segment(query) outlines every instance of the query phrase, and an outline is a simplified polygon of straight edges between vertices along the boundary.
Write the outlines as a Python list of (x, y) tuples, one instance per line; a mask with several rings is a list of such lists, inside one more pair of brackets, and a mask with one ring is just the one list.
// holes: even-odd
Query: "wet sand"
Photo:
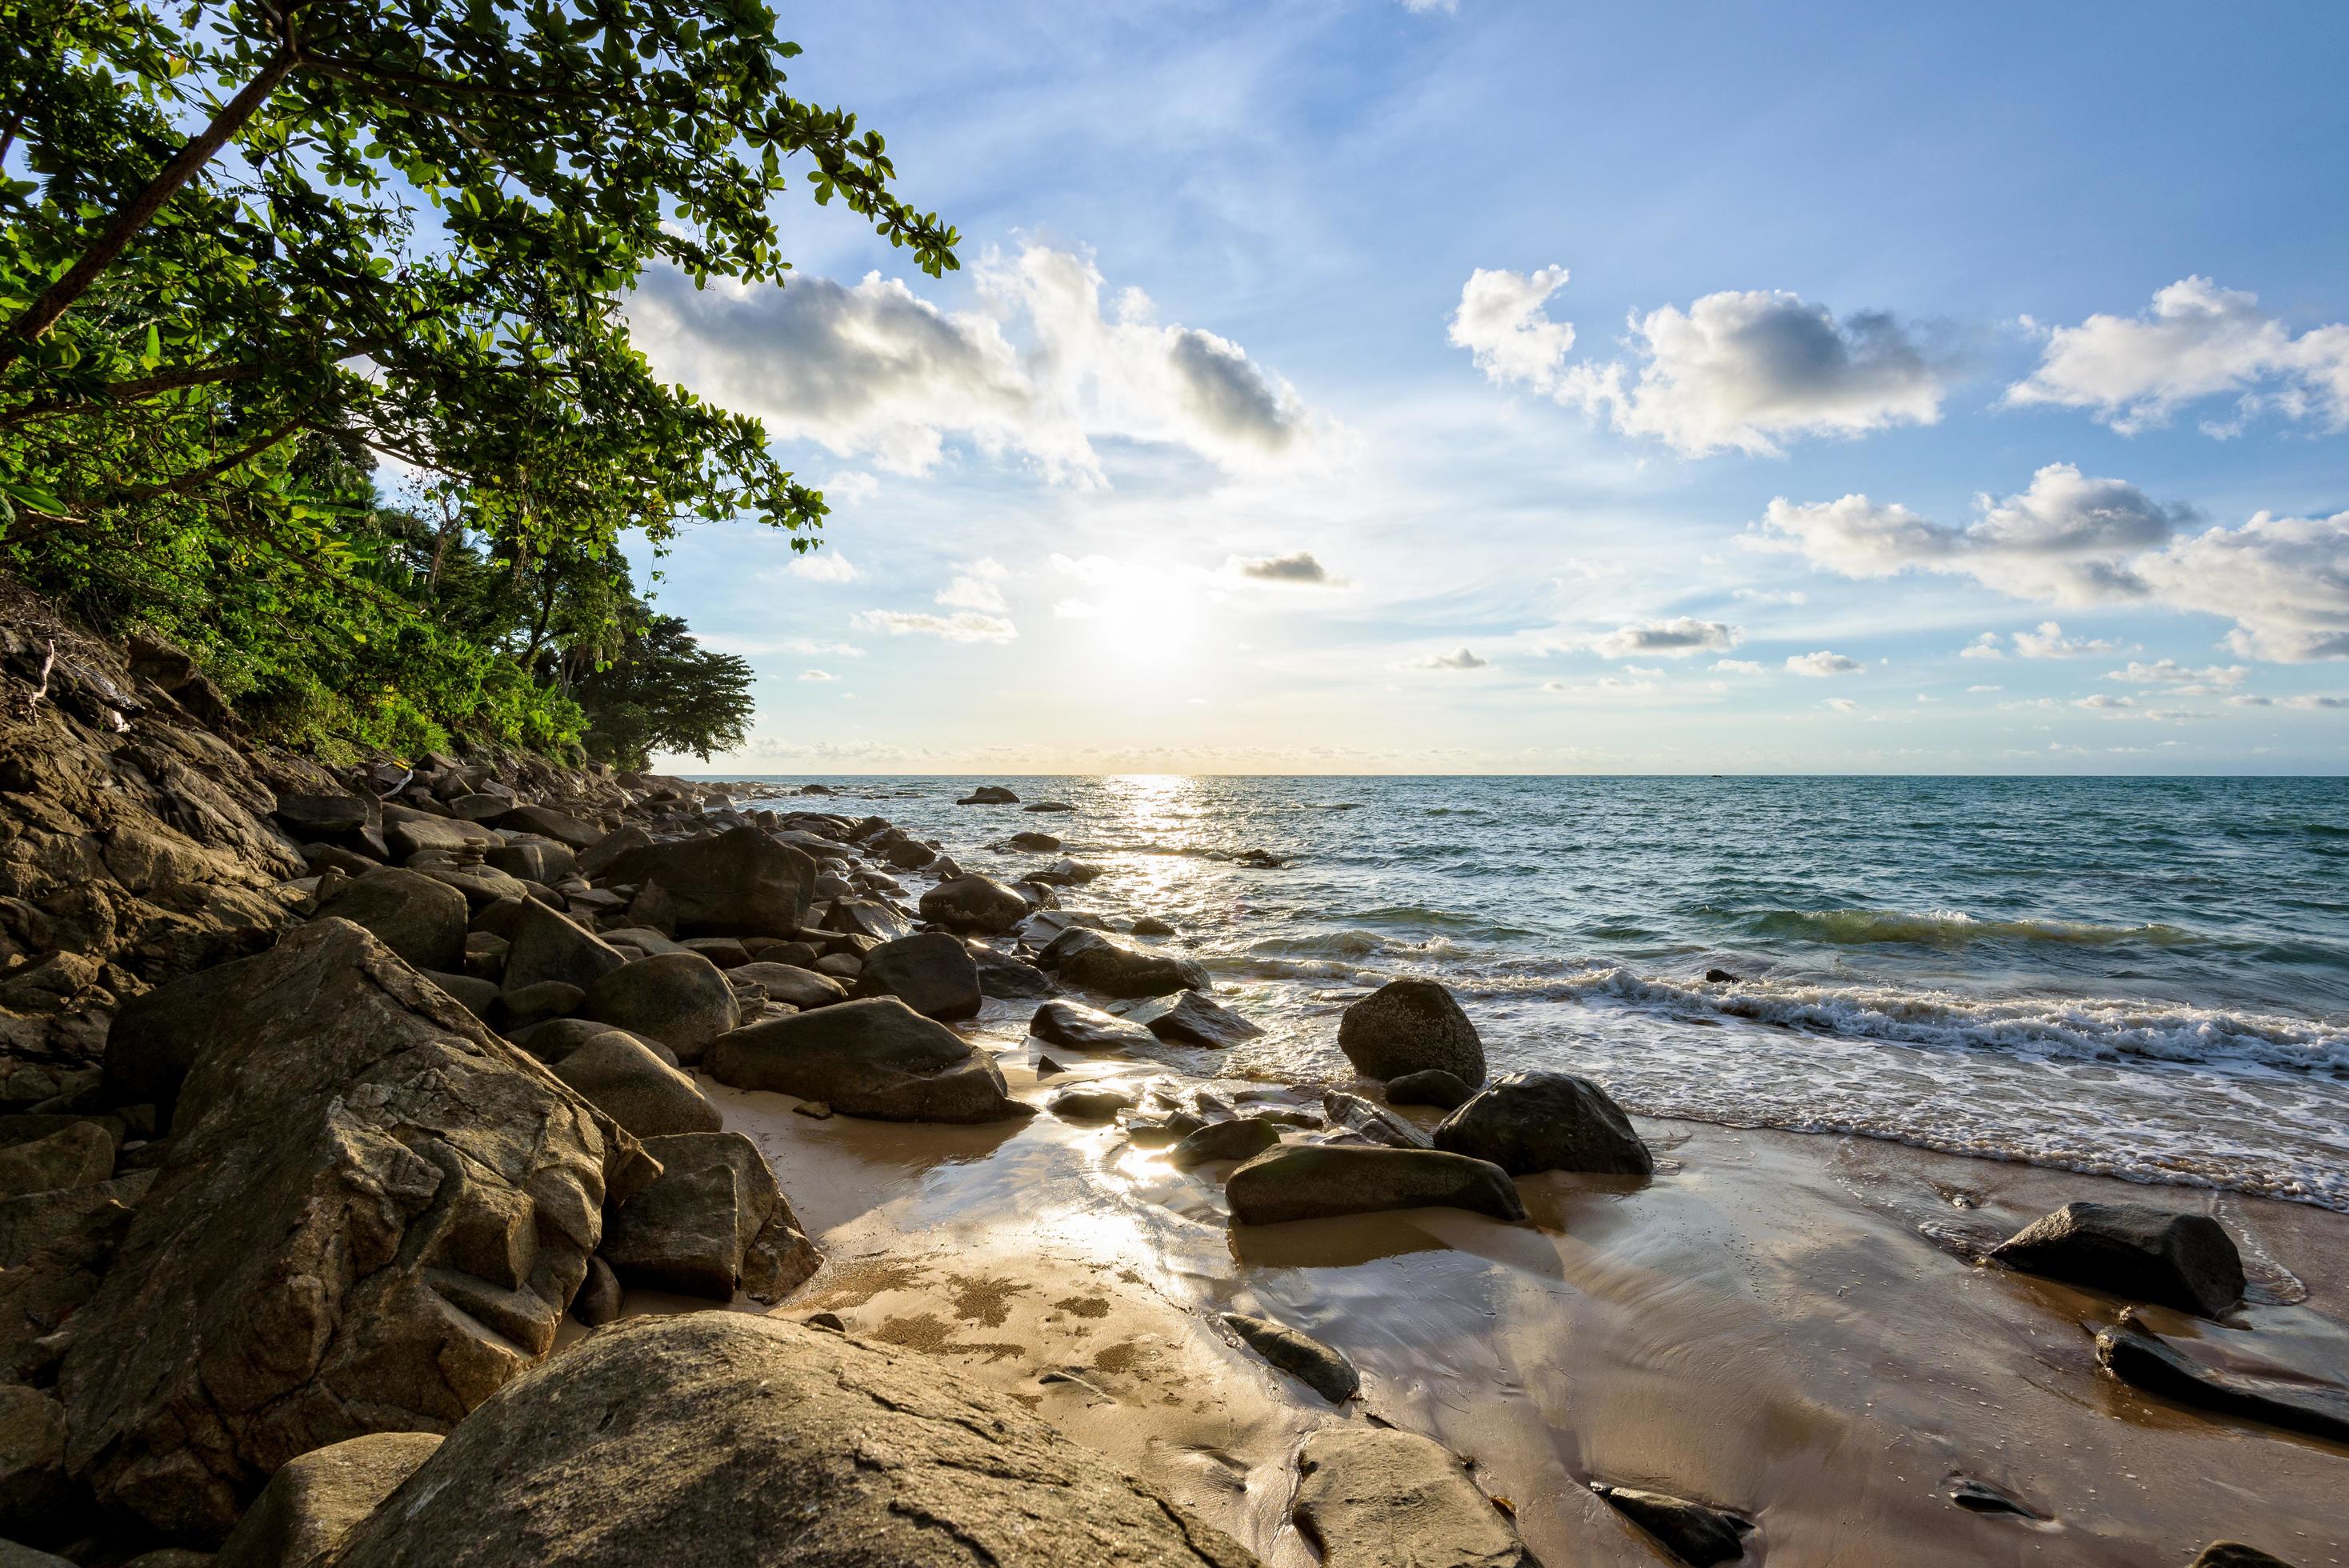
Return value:
[[(780, 1313), (835, 1312), (854, 1336), (947, 1358), (1191, 1505), (1277, 1564), (1310, 1564), (1315, 1554), (1286, 1523), (1297, 1445), (1319, 1424), (1371, 1418), (1435, 1435), (1466, 1456), (1547, 1564), (1651, 1564), (1665, 1559), (1583, 1487), (1609, 1480), (1707, 1501), (1756, 1520), (1744, 1561), (1783, 1568), (2036, 1564), (2181, 1567), (2211, 1539), (2241, 1538), (2304, 1568), (2349, 1561), (2349, 1449), (2140, 1396), (2095, 1369), (2091, 1341), (2120, 1303), (1976, 1262), (1972, 1253), (2071, 1198), (2151, 1201), (2216, 1213), (2243, 1244), (2252, 1298), (2220, 1326), (2152, 1308), (2149, 1325), (2217, 1362), (2349, 1375), (2349, 1216), (2309, 1207), (1930, 1153), (1890, 1143), (1641, 1119), (1660, 1168), (1651, 1180), (1545, 1174), (1519, 1181), (1531, 1220), (1514, 1226), (1445, 1209), (1235, 1229), (1221, 1199), (1226, 1163), (1182, 1173), (1117, 1130), (1055, 1119), (969, 1129), (807, 1119), (785, 1098), (703, 1083), (731, 1127), (757, 1140), (827, 1263)], [(1247, 1351), (1219, 1326), (1226, 1309), (1276, 1318), (1342, 1350), (1364, 1374), (1361, 1401), (1335, 1407)], [(1017, 1094), (1038, 1102), (1081, 1078), (1196, 1088), (1162, 1064), (1054, 1051), (1072, 1070), (1039, 1085), (1023, 1007), (993, 1005), (971, 1035), (995, 1050)], [(1954, 1501), (1969, 1482), (2026, 1511), (1982, 1511)], [(1288, 1093), (1272, 1086), (1222, 1083), (1223, 1092)], [(636, 1293), (630, 1311), (680, 1306)]]

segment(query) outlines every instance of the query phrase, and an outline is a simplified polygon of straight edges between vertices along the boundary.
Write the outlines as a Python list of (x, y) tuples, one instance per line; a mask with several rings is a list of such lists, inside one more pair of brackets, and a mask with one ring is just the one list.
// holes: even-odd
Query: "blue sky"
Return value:
[(781, 208), (799, 273), (787, 290), (708, 290), (651, 276), (632, 308), (640, 343), (668, 375), (756, 414), (836, 511), (814, 558), (747, 525), (701, 528), (662, 562), (661, 603), (761, 673), (753, 741), (716, 767), (760, 771), (2342, 771), (2349, 755), (2349, 11), (2335, 7), (1593, 5), (1359, 4), (831, 7), (787, 16), (802, 94), (851, 107), (888, 137), (906, 195), (961, 227), (965, 272), (934, 283), (838, 213)]

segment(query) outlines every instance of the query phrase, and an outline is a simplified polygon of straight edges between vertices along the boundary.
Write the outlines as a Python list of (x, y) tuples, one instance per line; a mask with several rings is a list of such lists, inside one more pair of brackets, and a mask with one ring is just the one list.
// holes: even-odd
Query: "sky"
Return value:
[(647, 275), (628, 306), (636, 341), (664, 375), (763, 419), (779, 449), (833, 507), (816, 552), (750, 523), (703, 525), (657, 562), (658, 603), (757, 670), (758, 714), (744, 748), (688, 770), (797, 773), (1397, 772), (2344, 773), (2349, 761), (2349, 8), (2321, 5), (1599, 5), (1486, 0), (973, 6), (872, 1), (787, 14), (796, 93), (852, 108), (887, 137), (904, 195), (961, 229), (963, 270), (933, 281), (846, 216), (788, 194), (777, 208), (797, 271), (780, 290)]

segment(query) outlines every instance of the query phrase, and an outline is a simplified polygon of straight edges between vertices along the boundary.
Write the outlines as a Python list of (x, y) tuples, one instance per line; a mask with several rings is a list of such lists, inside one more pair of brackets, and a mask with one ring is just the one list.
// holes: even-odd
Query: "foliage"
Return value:
[(584, 740), (590, 754), (626, 768), (644, 768), (654, 751), (690, 752), (703, 759), (742, 744), (753, 709), (750, 666), (741, 657), (700, 648), (680, 618), (654, 614), (614, 662), (589, 673), (571, 689), (590, 722)]

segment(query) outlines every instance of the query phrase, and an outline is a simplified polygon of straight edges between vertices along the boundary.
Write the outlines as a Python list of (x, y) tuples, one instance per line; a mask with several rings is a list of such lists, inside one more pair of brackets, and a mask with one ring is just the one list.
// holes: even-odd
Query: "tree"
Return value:
[(585, 675), (572, 689), (589, 718), (584, 743), (590, 754), (628, 769), (645, 769), (654, 751), (690, 752), (703, 759), (741, 745), (755, 707), (750, 692), (753, 673), (743, 658), (701, 648), (679, 617), (654, 614), (612, 662)]

